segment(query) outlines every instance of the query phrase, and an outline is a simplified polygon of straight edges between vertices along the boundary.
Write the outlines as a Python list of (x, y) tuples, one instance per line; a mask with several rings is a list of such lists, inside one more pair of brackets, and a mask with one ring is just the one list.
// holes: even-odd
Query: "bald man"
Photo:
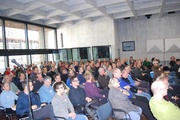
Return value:
[(159, 77), (152, 83), (151, 87), (152, 93), (153, 91), (153, 96), (150, 101), (149, 106), (150, 104), (150, 108), (153, 114), (156, 119), (161, 120), (179, 120), (180, 118), (180, 109), (177, 107), (172, 103), (163, 99), (164, 96), (167, 95), (168, 84), (165, 84), (163, 80), (167, 78), (162, 76), (160, 77)]

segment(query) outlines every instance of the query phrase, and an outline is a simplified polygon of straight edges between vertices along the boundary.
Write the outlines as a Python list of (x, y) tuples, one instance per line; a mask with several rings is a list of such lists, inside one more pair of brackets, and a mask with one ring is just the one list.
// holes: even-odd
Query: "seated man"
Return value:
[(77, 77), (75, 76), (73, 77), (71, 77), (71, 84), (72, 88), (71, 86), (69, 93), (69, 98), (71, 102), (75, 108), (76, 113), (85, 113), (84, 108), (85, 108), (85, 104), (91, 101), (92, 99), (88, 97), (86, 97), (86, 94), (83, 88), (79, 87), (79, 81)]
[[(29, 111), (30, 109), (29, 108), (30, 106), (28, 106), (31, 104), (31, 110), (32, 108), (33, 113), (32, 111), (34, 118), (34, 120), (41, 120), (45, 118), (50, 118), (52, 120), (57, 120), (54, 117), (54, 115), (53, 110), (51, 105), (46, 105), (46, 107), (43, 103), (41, 106), (40, 102), (35, 94), (35, 93), (32, 92), (33, 88), (33, 86), (32, 81), (29, 81), (29, 85), (30, 93), (29, 95), (28, 85), (27, 81), (23, 81), (22, 84), (24, 91), (19, 94), (19, 97), (17, 101), (16, 113), (17, 115), (22, 116), (26, 114), (27, 115), (29, 115), (30, 111)], [(28, 98), (30, 94), (31, 102), (29, 105), (29, 102)]]
[(53, 76), (55, 81), (54, 82), (52, 85), (53, 88), (55, 86), (53, 85), (57, 82), (62, 82), (64, 84), (65, 88), (65, 93), (68, 93), (69, 91), (69, 87), (64, 83), (65, 82), (61, 80), (61, 77), (59, 73), (58, 73)]
[(51, 101), (55, 93), (52, 86), (51, 85), (51, 77), (47, 76), (44, 78), (44, 84), (39, 90), (39, 92), (41, 103), (49, 103), (47, 104), (51, 103)]
[(151, 86), (151, 89), (153, 93), (153, 97), (151, 99), (149, 104), (150, 106), (150, 108), (153, 114), (156, 118), (156, 119), (161, 120), (179, 120), (180, 116), (180, 109), (177, 107), (172, 103), (168, 101), (164, 100), (163, 96), (167, 95), (167, 91), (168, 87), (167, 84), (166, 84), (163, 82), (166, 78), (162, 76), (161, 76), (157, 78), (156, 81), (153, 82)]
[(99, 68), (98, 70), (99, 74), (98, 78), (98, 82), (101, 89), (108, 88), (108, 86), (110, 78), (106, 73), (105, 69), (103, 68)]
[(16, 109), (15, 100), (19, 99), (18, 98), (18, 96), (16, 95), (11, 91), (10, 90), (9, 82), (6, 82), (2, 84), (3, 91), (2, 92), (0, 95), (0, 106), (3, 106), (6, 110), (7, 108), (8, 113), (12, 113), (15, 112)]
[(55, 82), (54, 89), (54, 90), (56, 93), (53, 98), (52, 100), (52, 104), (54, 112), (55, 115), (59, 117), (63, 117), (67, 119), (65, 120), (88, 120), (86, 116), (84, 115), (76, 114), (74, 111), (73, 105), (72, 104), (69, 99), (67, 95), (64, 91), (64, 84), (61, 82), (57, 82), (56, 84)]

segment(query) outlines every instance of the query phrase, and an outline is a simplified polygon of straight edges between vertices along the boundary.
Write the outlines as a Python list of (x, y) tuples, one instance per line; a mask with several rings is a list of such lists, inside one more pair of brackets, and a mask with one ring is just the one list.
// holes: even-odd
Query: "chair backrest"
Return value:
[(107, 120), (112, 114), (112, 108), (110, 103), (108, 100), (108, 102), (99, 107), (96, 111), (98, 119), (99, 120)]

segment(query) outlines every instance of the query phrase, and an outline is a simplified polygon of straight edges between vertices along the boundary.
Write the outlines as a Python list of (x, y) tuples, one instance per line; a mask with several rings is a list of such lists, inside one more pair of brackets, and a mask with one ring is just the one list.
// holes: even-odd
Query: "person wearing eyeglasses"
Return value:
[(85, 107), (86, 103), (90, 102), (91, 100), (92, 102), (92, 99), (86, 96), (86, 94), (84, 90), (84, 89), (79, 86), (80, 83), (77, 77), (75, 76), (74, 76), (70, 78), (72, 87), (70, 89), (69, 94), (69, 98), (75, 109), (76, 113), (81, 113), (85, 114)]
[(156, 81), (153, 82), (151, 86), (151, 89), (153, 93), (153, 97), (150, 100), (150, 104), (149, 102), (150, 108), (153, 114), (156, 118), (156, 119), (161, 120), (179, 120), (180, 118), (180, 109), (172, 103), (169, 101), (164, 100), (163, 96), (167, 95), (168, 87), (168, 85), (164, 83), (164, 79), (167, 79), (163, 76), (161, 76), (157, 78)]
[(53, 110), (55, 115), (55, 116), (59, 117), (63, 117), (67, 119), (65, 120), (87, 120), (87, 117), (84, 115), (76, 114), (72, 104), (69, 99), (67, 95), (64, 91), (64, 84), (62, 82), (58, 82), (54, 84), (54, 90), (56, 93), (53, 98), (52, 101)]

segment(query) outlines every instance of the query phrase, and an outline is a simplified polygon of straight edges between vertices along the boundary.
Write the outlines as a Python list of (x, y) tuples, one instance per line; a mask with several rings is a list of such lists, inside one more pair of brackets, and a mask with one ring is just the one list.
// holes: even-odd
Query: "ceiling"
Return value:
[(147, 15), (146, 17), (149, 18), (148, 15), (154, 15), (159, 16), (157, 17), (162, 17), (169, 12), (174, 13), (180, 12), (180, 0), (0, 0), (0, 16), (10, 18), (41, 24), (43, 25), (56, 27), (62, 24), (63, 23), (73, 24), (78, 21), (82, 20), (86, 20), (91, 22), (95, 19), (97, 19), (100, 17), (106, 17), (117, 20), (125, 19), (129, 18), (138, 19), (143, 16)]

